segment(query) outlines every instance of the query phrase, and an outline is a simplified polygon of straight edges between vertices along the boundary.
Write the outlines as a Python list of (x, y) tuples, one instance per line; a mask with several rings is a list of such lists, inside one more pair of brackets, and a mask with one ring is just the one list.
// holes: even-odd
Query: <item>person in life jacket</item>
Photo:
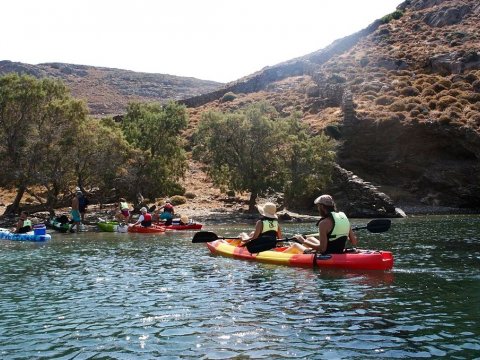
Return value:
[(170, 201), (170, 200), (167, 199), (164, 205), (159, 208), (159, 210), (164, 210), (159, 214), (159, 219), (165, 222), (163, 223), (167, 226), (172, 224), (173, 218), (175, 213), (174, 208)]
[(242, 239), (241, 240), (230, 243), (239, 246), (243, 246), (247, 243), (254, 240), (259, 238), (266, 239), (270, 238), (277, 239), (282, 238), (281, 229), (278, 222), (278, 218), (276, 214), (276, 204), (268, 202), (263, 205), (257, 205), (257, 208), (261, 216), (261, 218), (257, 221), (255, 226), (255, 230), (249, 234), (242, 233), (238, 236)]
[(318, 207), (321, 217), (318, 223), (319, 231), (319, 238), (310, 236), (306, 238), (301, 235), (294, 236), (301, 244), (296, 243), (284, 251), (290, 253), (307, 253), (312, 251), (324, 254), (327, 253), (334, 254), (343, 253), (348, 239), (356, 247), (358, 240), (353, 232), (347, 217), (343, 212), (337, 212), (333, 198), (329, 195), (322, 195), (313, 201)]
[(131, 216), (128, 203), (126, 202), (125, 198), (120, 198), (117, 207), (118, 207), (118, 211), (115, 217), (118, 221), (128, 223), (128, 220), (129, 222)]
[(19, 219), (16, 225), (14, 232), (19, 234), (24, 233), (28, 233), (26, 232), (32, 231), (33, 227), (31, 220), (28, 219), (28, 214), (25, 210), (20, 213)]
[(148, 212), (146, 207), (142, 207), (140, 210), (141, 214), (138, 219), (134, 224), (130, 224), (129, 226), (135, 226), (140, 224), (141, 226), (146, 227), (150, 227), (152, 224), (152, 215), (149, 213)]

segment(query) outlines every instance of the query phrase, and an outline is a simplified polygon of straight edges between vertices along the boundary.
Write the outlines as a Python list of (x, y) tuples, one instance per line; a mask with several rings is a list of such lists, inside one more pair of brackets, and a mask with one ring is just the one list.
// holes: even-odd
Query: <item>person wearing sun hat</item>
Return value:
[(284, 251), (288, 253), (303, 253), (307, 252), (330, 253), (343, 253), (348, 239), (355, 246), (359, 242), (353, 232), (347, 217), (344, 212), (337, 212), (335, 203), (331, 195), (325, 194), (318, 197), (314, 200), (314, 204), (318, 207), (321, 217), (317, 224), (319, 229), (319, 238), (311, 236), (306, 238), (301, 235), (294, 236), (300, 244), (296, 243)]
[(278, 223), (278, 217), (276, 214), (276, 205), (271, 202), (267, 202), (262, 205), (257, 205), (257, 208), (261, 216), (261, 217), (256, 223), (255, 230), (249, 234), (242, 233), (238, 236), (242, 239), (237, 245), (243, 246), (247, 243), (260, 237), (271, 238), (275, 237), (276, 239), (281, 238), (281, 231), (280, 227)]

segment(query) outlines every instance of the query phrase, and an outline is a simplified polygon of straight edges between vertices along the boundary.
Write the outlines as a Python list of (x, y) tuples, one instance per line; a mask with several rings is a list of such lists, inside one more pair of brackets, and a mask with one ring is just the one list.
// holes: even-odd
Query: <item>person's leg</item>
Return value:
[(282, 252), (286, 253), (299, 254), (303, 254), (306, 249), (307, 251), (307, 248), (301, 244), (295, 243)]

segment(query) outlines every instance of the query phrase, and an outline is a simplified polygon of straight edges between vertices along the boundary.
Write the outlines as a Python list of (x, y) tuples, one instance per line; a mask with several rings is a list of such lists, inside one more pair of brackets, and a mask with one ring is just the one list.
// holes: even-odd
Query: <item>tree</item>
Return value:
[(243, 110), (228, 114), (210, 111), (202, 114), (202, 118), (195, 136), (196, 140), (196, 145), (194, 149), (194, 156), (208, 165), (208, 172), (217, 186), (228, 186), (232, 191), (250, 191), (249, 210), (253, 211), (257, 196), (264, 193), (270, 188), (278, 188), (282, 182), (279, 170), (280, 161), (277, 156), (281, 143), (279, 137), (278, 126), (273, 118), (278, 115), (272, 107), (265, 103), (257, 103)]
[(271, 191), (284, 192), (286, 205), (297, 206), (312, 196), (329, 181), (334, 155), (332, 142), (324, 135), (314, 136), (305, 124), (301, 123), (300, 117), (296, 115), (290, 118), (279, 118), (277, 112), (266, 103), (261, 102), (242, 110), (228, 114), (210, 111), (203, 114), (195, 137), (194, 157), (207, 165), (207, 170), (214, 183), (223, 189), (227, 187), (232, 190), (250, 192), (249, 211), (253, 211), (257, 197)]
[(138, 192), (148, 197), (153, 198), (159, 195), (184, 192), (178, 181), (184, 174), (187, 166), (185, 150), (183, 148), (183, 141), (180, 135), (187, 125), (188, 119), (185, 106), (170, 101), (167, 105), (134, 103), (129, 105), (121, 126), (127, 140), (132, 145), (143, 152), (135, 161), (131, 168), (133, 176), (131, 180)]
[(97, 188), (100, 200), (104, 200), (109, 197), (112, 189), (116, 190), (116, 192), (124, 194), (129, 192), (131, 187), (129, 179), (130, 173), (129, 169), (134, 159), (140, 156), (140, 152), (127, 142), (119, 126), (110, 119), (100, 119), (89, 118), (83, 123), (79, 129), (78, 137), (79, 144), (74, 148), (75, 154), (73, 157), (74, 168), (77, 185), (82, 188), (86, 187)]
[(327, 185), (330, 179), (335, 159), (334, 144), (328, 137), (322, 134), (314, 136), (306, 124), (301, 123), (299, 114), (296, 114), (290, 118), (286, 119), (282, 122), (282, 127), (284, 143), (284, 147), (279, 154), (285, 165), (281, 167), (285, 173), (283, 177), (286, 179), (283, 190), (285, 198), (285, 205), (295, 207), (311, 205), (311, 198), (317, 195), (319, 191)]
[(69, 160), (68, 154), (74, 145), (74, 135), (77, 128), (86, 115), (86, 108), (83, 103), (72, 98), (68, 90), (62, 82), (50, 79), (44, 79), (38, 80), (30, 76), (24, 75), (11, 74), (0, 78), (0, 160), (4, 173), (2, 185), (7, 186), (15, 186), (17, 190), (17, 195), (12, 205), (5, 212), (17, 212), (22, 197), (29, 186), (41, 184), (48, 185), (47, 192), (47, 202), (54, 202), (54, 198), (62, 186), (59, 182), (68, 182), (68, 175), (71, 171), (63, 162), (59, 165), (59, 158), (65, 162)]

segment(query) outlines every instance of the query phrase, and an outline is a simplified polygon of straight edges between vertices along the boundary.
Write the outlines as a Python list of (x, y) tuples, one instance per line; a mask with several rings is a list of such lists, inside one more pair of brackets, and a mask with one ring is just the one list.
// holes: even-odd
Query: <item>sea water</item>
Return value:
[[(303, 269), (248, 262), (210, 255), (205, 245), (191, 243), (194, 232), (170, 232), (156, 235), (89, 232), (74, 234), (53, 233), (52, 240), (42, 243), (0, 241), (0, 359), (226, 359), (237, 358), (292, 359), (437, 358), (471, 359), (480, 357), (480, 216), (419, 216), (405, 219), (396, 219), (388, 232), (378, 235), (359, 230), (360, 247), (393, 251), (395, 258), (394, 270), (386, 272), (361, 272)], [(204, 229), (229, 237), (253, 229), (254, 224), (211, 225), (207, 222)], [(314, 223), (282, 224), (284, 234), (312, 232)], [(354, 226), (364, 224), (369, 220), (353, 219)]]

